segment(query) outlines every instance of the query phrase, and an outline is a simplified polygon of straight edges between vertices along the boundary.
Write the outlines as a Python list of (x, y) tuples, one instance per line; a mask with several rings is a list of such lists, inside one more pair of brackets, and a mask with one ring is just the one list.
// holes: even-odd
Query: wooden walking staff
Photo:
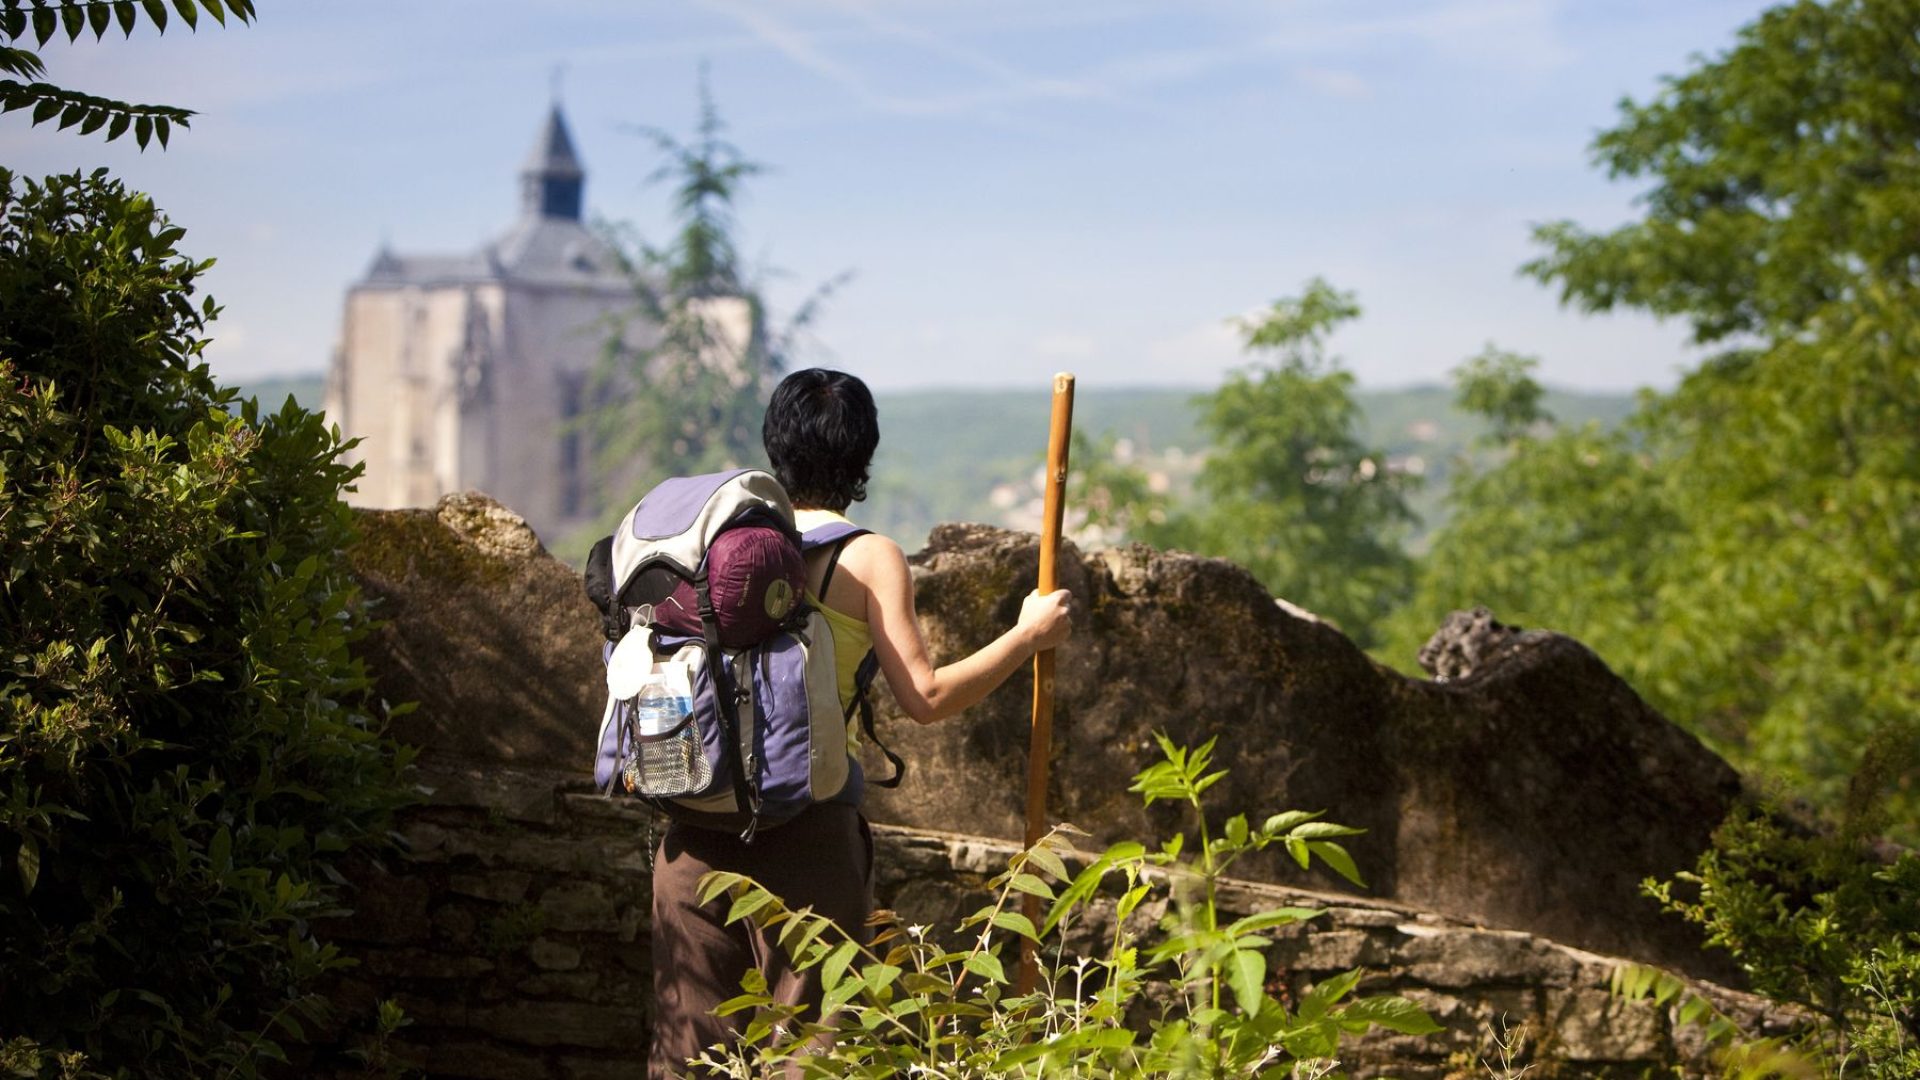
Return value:
[[(1063, 519), (1075, 377), (1070, 373), (1059, 373), (1054, 376), (1044, 507), (1039, 555), (1038, 589), (1043, 595), (1057, 589), (1056, 559)], [(1051, 748), (1054, 683), (1054, 652), (1049, 649), (1034, 654), (1033, 701), (1026, 814), (1025, 846), (1032, 847), (1048, 831), (1046, 799)], [(1024, 995), (1038, 983), (1034, 941), (1023, 938), (1016, 990)], [(1037, 929), (1041, 920), (1039, 897), (1030, 893), (1023, 895), (1024, 914)]]

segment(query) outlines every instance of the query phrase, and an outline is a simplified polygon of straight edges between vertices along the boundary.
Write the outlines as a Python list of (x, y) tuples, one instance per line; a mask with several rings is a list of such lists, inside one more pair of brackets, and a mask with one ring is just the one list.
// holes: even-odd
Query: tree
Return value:
[(1299, 297), (1277, 300), (1261, 318), (1241, 323), (1248, 351), (1272, 356), (1231, 374), (1223, 386), (1199, 401), (1212, 446), (1198, 479), (1202, 504), (1153, 525), (1153, 514), (1137, 515), (1136, 538), (1233, 560), (1253, 572), (1271, 591), (1332, 620), (1363, 646), (1373, 642), (1375, 619), (1404, 600), (1413, 566), (1400, 544), (1401, 533), (1415, 520), (1404, 496), (1416, 479), (1388, 469), (1385, 453), (1362, 444), (1355, 432), (1360, 419), (1353, 397), (1353, 378), (1327, 350), (1327, 339), (1336, 328), (1361, 313), (1354, 297), (1314, 278)]
[[(0, 0), (0, 74), (35, 80), (27, 83), (0, 77), (0, 113), (28, 109), (32, 125), (58, 119), (61, 130), (78, 125), (80, 135), (91, 134), (105, 127), (108, 142), (131, 131), (142, 150), (155, 138), (164, 149), (173, 126), (188, 127), (192, 111), (166, 105), (136, 104), (73, 91), (41, 80), (47, 71), (38, 51), (62, 33), (71, 43), (90, 31), (97, 41), (115, 26), (128, 37), (143, 18), (163, 33), (169, 22), (167, 0), (4, 0)], [(172, 0), (173, 9), (190, 30), (196, 28), (202, 9), (223, 26), (229, 13), (244, 23), (255, 17), (253, 0)], [(31, 38), (32, 48), (18, 44)]]
[(183, 230), (103, 172), (22, 182), (0, 169), (0, 552), (0, 844), (0, 1068), (15, 1076), (255, 1076), (320, 1008), (315, 980), (344, 960), (313, 932), (314, 919), (339, 912), (338, 862), (383, 843), (411, 755), (381, 735), (384, 715), (349, 648), (368, 628), (344, 556), (353, 522), (338, 493), (357, 473), (323, 418), (292, 403), (271, 415), (217, 387), (201, 356), (216, 306), (193, 295), (206, 266), (177, 253)]
[[(1567, 433), (1520, 444), (1508, 464), (1462, 488), (1453, 525), (1436, 541), (1419, 617), (1437, 620), (1445, 605), (1515, 603), (1502, 614), (1567, 631), (1593, 644), (1667, 714), (1690, 726), (1740, 765), (1767, 770), (1831, 807), (1874, 732), (1910, 723), (1920, 707), (1920, 400), (1920, 230), (1920, 110), (1920, 65), (1914, 61), (1920, 6), (1908, 0), (1805, 0), (1767, 11), (1721, 56), (1699, 62), (1647, 104), (1623, 103), (1620, 124), (1596, 139), (1595, 156), (1616, 177), (1650, 179), (1642, 220), (1596, 235), (1564, 221), (1538, 230), (1547, 252), (1526, 269), (1586, 310), (1633, 307), (1688, 320), (1698, 341), (1724, 346), (1669, 394), (1648, 396), (1626, 432)], [(1884, 776), (1885, 790), (1910, 830), (1920, 823), (1920, 778), (1911, 765)], [(1538, 520), (1517, 526), (1520, 505), (1536, 507)]]
[(1490, 344), (1483, 351), (1454, 371), (1457, 393), (1457, 405), (1466, 412), (1486, 418), (1492, 427), (1484, 440), (1496, 447), (1505, 447), (1526, 436), (1535, 426), (1552, 423), (1552, 414), (1542, 406), (1545, 390), (1530, 374), (1538, 365), (1537, 359), (1501, 350)]
[[(765, 403), (803, 331), (840, 278), (820, 288), (778, 329), (772, 328), (759, 280), (738, 251), (734, 205), (744, 181), (765, 171), (724, 137), (724, 125), (702, 76), (701, 111), (695, 138), (685, 143), (659, 128), (638, 128), (668, 159), (649, 181), (672, 181), (678, 230), (666, 247), (654, 247), (623, 226), (608, 230), (620, 265), (635, 294), (634, 308), (613, 321), (590, 393), (603, 404), (587, 418), (602, 468), (613, 487), (627, 488), (613, 503), (629, 503), (660, 477), (765, 462), (759, 433)], [(646, 465), (636, 478), (635, 463)]]

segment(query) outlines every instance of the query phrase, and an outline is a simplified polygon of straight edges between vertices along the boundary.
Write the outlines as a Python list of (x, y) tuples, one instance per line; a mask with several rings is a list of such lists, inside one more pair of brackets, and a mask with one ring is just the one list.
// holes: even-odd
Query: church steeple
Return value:
[(584, 171), (575, 153), (570, 136), (557, 101), (552, 107), (530, 155), (521, 172), (523, 214), (530, 217), (560, 218), (577, 221), (581, 219)]

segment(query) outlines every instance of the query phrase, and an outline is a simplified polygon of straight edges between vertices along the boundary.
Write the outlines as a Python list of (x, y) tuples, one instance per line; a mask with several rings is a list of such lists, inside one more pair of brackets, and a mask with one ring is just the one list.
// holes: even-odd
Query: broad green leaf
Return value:
[(1227, 931), (1229, 935), (1236, 937), (1276, 927), (1289, 925), (1324, 915), (1324, 910), (1295, 907), (1284, 907), (1262, 911), (1231, 923)]
[(997, 984), (1007, 983), (1003, 966), (997, 956), (990, 952), (980, 951), (969, 955), (963, 966), (965, 971)]
[(1358, 1021), (1380, 1026), (1403, 1034), (1418, 1035), (1430, 1034), (1443, 1029), (1420, 1006), (1408, 999), (1396, 996), (1378, 996), (1358, 999), (1344, 1007), (1339, 1014), (1344, 1022)]
[(1301, 1000), (1296, 1012), (1303, 1020), (1316, 1021), (1326, 1014), (1331, 1007), (1347, 995), (1357, 984), (1363, 973), (1359, 968), (1322, 981), (1312, 987)]
[(1035, 846), (1027, 851), (1027, 859), (1058, 881), (1065, 882), (1070, 881), (1072, 876), (1063, 860), (1056, 854), (1043, 846)]
[(747, 881), (744, 876), (736, 873), (721, 871), (710, 871), (702, 876), (698, 883), (698, 895), (702, 904), (709, 903), (722, 894)]
[(830, 989), (839, 985), (848, 967), (857, 955), (858, 947), (855, 942), (850, 940), (840, 943), (828, 956), (821, 968), (822, 985)]
[(734, 899), (727, 914), (726, 922), (730, 924), (748, 919), (775, 901), (775, 897), (763, 888), (751, 887)]
[(1235, 847), (1243, 846), (1248, 839), (1249, 831), (1247, 818), (1243, 815), (1234, 815), (1227, 822), (1224, 828), (1225, 838), (1229, 844)]
[(1264, 982), (1266, 971), (1266, 960), (1260, 952), (1250, 949), (1239, 949), (1228, 955), (1226, 963), (1226, 977), (1240, 1011), (1249, 1016), (1257, 1015), (1264, 999)]
[(1039, 935), (1031, 921), (1022, 913), (1003, 910), (994, 915), (992, 922), (994, 926), (1012, 932), (1030, 940), (1038, 941)]
[(1013, 876), (1009, 883), (1010, 887), (1016, 891), (1036, 896), (1050, 900), (1054, 899), (1054, 892), (1042, 879), (1030, 874), (1021, 873)]
[(1303, 839), (1313, 839), (1361, 835), (1364, 830), (1322, 821), (1307, 821), (1291, 829), (1289, 835)]
[(41, 856), (37, 843), (32, 837), (22, 835), (20, 846), (16, 854), (16, 865), (21, 879), (23, 894), (31, 894), (36, 886), (41, 866)]
[(1364, 887), (1365, 883), (1360, 874), (1354, 861), (1350, 855), (1341, 845), (1328, 841), (1310, 841), (1307, 845), (1310, 852), (1317, 855), (1330, 867), (1347, 880), (1358, 886)]
[(1278, 835), (1286, 832), (1303, 822), (1309, 821), (1321, 816), (1317, 813), (1294, 810), (1272, 815), (1263, 823), (1262, 831), (1269, 835)]

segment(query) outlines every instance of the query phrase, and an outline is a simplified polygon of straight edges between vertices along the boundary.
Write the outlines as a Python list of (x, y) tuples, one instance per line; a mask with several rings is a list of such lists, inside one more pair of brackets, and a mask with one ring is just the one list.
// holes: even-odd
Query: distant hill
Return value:
[[(1044, 385), (1033, 391), (912, 391), (877, 395), (883, 433), (869, 499), (860, 509), (860, 519), (914, 550), (934, 523), (960, 519), (1026, 526), (1017, 509), (1031, 500), (1044, 460), (1049, 396)], [(1390, 460), (1425, 475), (1426, 483), (1411, 501), (1424, 522), (1415, 543), (1442, 520), (1445, 485), (1453, 464), (1485, 430), (1485, 423), (1452, 407), (1453, 390), (1438, 385), (1360, 392), (1355, 395), (1365, 417), (1364, 440), (1384, 450)], [(1194, 468), (1206, 446), (1196, 403), (1201, 390), (1081, 389), (1076, 394), (1074, 427), (1096, 437), (1107, 433), (1130, 441), (1135, 460), (1151, 467)], [(1633, 411), (1633, 395), (1548, 391), (1544, 405), (1561, 423), (1614, 425)], [(1003, 485), (1014, 494), (993, 497)]]
[(242, 395), (257, 397), (263, 409), (278, 409), (289, 394), (303, 407), (316, 410), (320, 408), (324, 394), (325, 376), (314, 374), (267, 378), (239, 385)]
[[(1045, 384), (1031, 391), (941, 389), (877, 394), (882, 431), (868, 501), (856, 510), (861, 521), (915, 551), (937, 522), (964, 520), (1024, 526), (1043, 463), (1050, 403)], [(1444, 519), (1443, 498), (1449, 471), (1486, 426), (1452, 407), (1452, 390), (1438, 385), (1357, 392), (1365, 420), (1364, 440), (1384, 450), (1391, 461), (1425, 476), (1427, 482), (1412, 502), (1425, 522), (1414, 543)], [(1206, 443), (1194, 401), (1202, 391), (1174, 389), (1081, 389), (1076, 394), (1074, 427), (1096, 437), (1109, 434), (1128, 441), (1135, 460), (1152, 467), (1191, 471)], [(1633, 395), (1548, 391), (1544, 406), (1564, 424), (1617, 423), (1633, 410)], [(288, 394), (307, 407), (318, 408), (325, 389), (322, 375), (305, 375), (263, 380), (242, 386), (243, 393), (260, 396), (263, 406), (277, 408)]]

